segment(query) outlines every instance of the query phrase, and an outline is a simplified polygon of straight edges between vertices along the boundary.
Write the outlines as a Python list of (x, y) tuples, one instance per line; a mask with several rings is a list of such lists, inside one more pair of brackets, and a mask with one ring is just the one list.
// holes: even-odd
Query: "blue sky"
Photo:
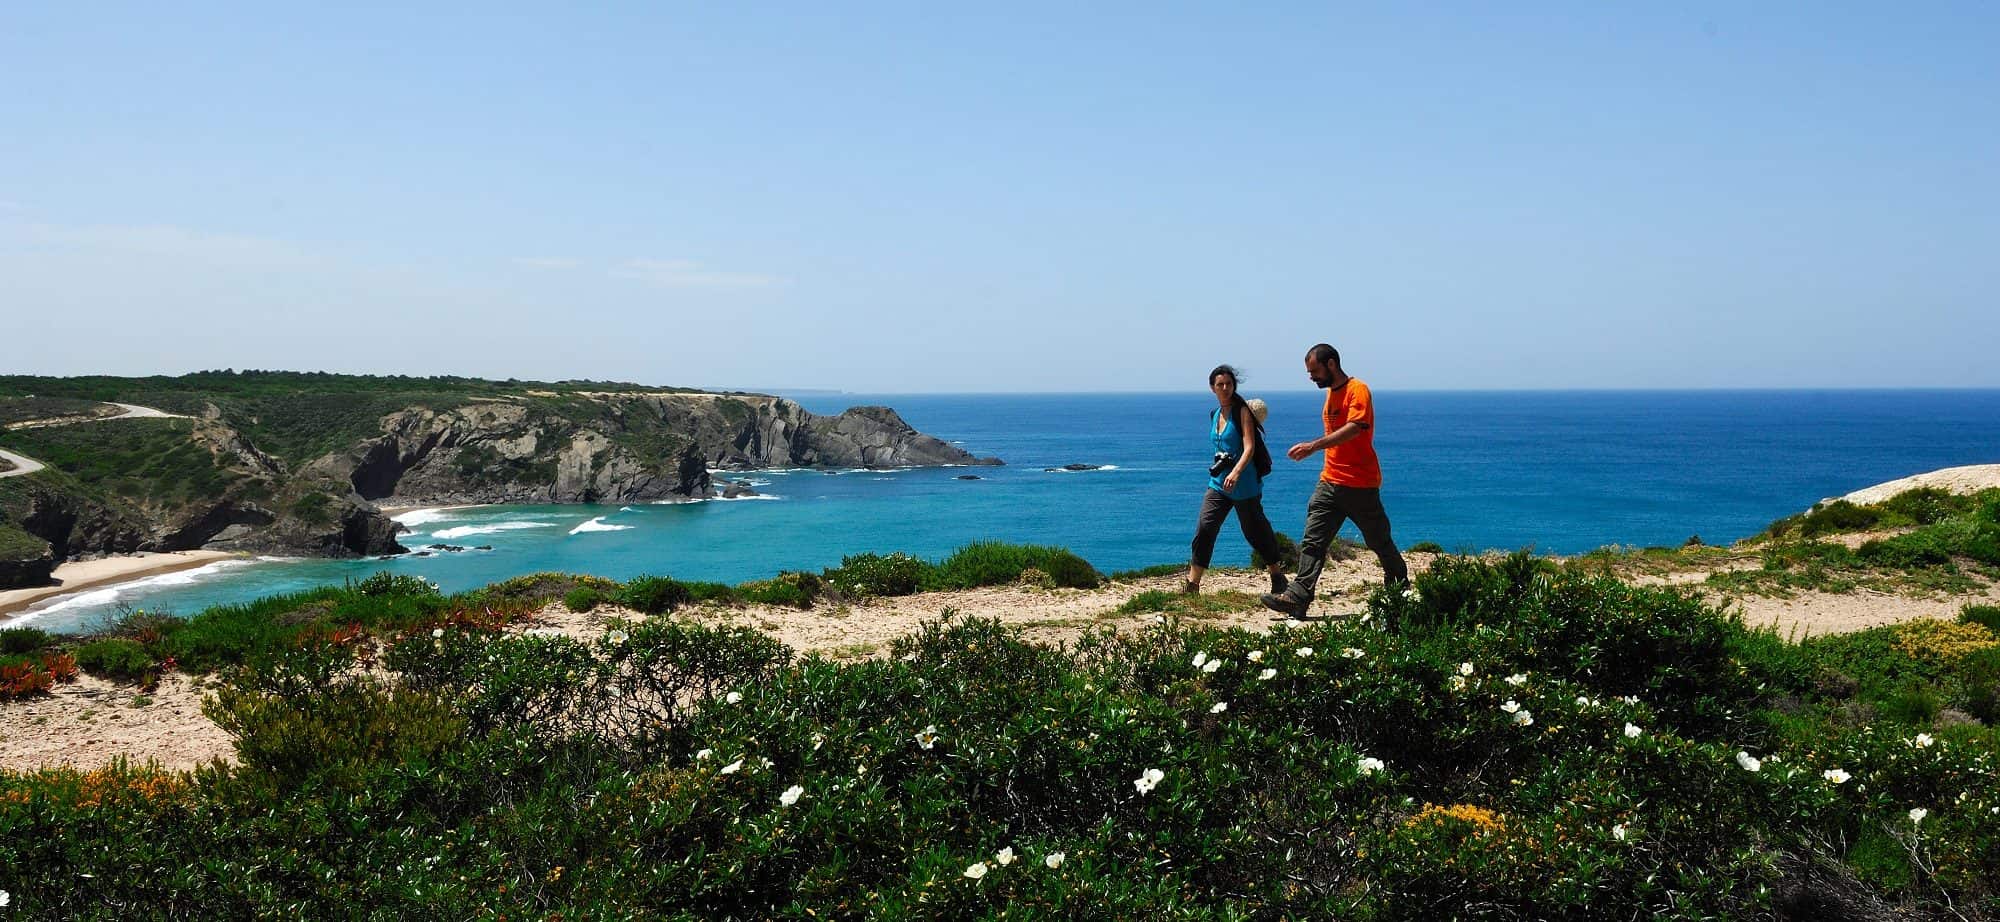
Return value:
[(323, 12), (185, 5), (13, 4), (0, 13), (0, 370), (37, 373), (171, 373), (211, 367), (272, 367), (869, 391), (1199, 390), (1208, 367), (1230, 360), (1264, 388), (1307, 387), (1298, 358), (1311, 342), (1332, 341), (1376, 388), (2000, 386), (2000, 6), (1477, 4), (1430, 7), (1151, 4), (859, 5), (549, 7), (349, 5)]

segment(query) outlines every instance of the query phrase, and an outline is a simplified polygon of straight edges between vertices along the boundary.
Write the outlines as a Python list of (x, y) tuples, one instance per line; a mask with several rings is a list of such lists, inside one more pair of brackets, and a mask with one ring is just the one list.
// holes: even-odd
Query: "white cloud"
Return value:
[(515, 259), (516, 265), (525, 268), (539, 270), (565, 270), (577, 268), (582, 264), (581, 260), (570, 258), (544, 257), (524, 257)]
[(728, 289), (767, 288), (783, 284), (785, 280), (773, 276), (709, 270), (693, 260), (636, 258), (627, 261), (611, 272), (614, 277), (633, 279), (664, 288), (695, 288)]
[(285, 241), (244, 235), (199, 231), (171, 225), (102, 225), (70, 226), (34, 224), (25, 227), (27, 239), (36, 244), (85, 253), (160, 258), (187, 265), (246, 267), (299, 267), (325, 263), (325, 258)]

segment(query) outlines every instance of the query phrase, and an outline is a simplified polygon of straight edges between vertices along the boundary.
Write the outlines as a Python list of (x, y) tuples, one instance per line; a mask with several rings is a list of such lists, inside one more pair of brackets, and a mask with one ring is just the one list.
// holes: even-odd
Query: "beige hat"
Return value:
[(1268, 406), (1264, 400), (1256, 398), (1246, 400), (1247, 407), (1249, 407), (1258, 423), (1261, 424), (1266, 421), (1268, 414)]

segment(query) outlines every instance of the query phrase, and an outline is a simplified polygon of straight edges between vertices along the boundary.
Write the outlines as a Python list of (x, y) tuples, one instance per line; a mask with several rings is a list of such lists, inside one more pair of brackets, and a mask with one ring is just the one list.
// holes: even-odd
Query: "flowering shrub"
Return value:
[[(1129, 633), (1095, 632), (1062, 649), (1035, 645), (998, 622), (947, 616), (892, 644), (887, 658), (849, 663), (801, 657), (757, 633), (651, 621), (617, 625), (599, 642), (499, 634), (477, 623), (447, 623), (390, 634), (378, 667), (364, 666), (366, 638), (326, 635), (230, 673), (210, 711), (237, 740), (239, 765), (195, 771), (148, 795), (122, 781), (86, 806), (73, 775), (0, 774), (0, 883), (26, 916), (348, 917), (359, 906), (388, 917), (947, 918), (1523, 918), (1987, 916), (2000, 912), (2000, 776), (1993, 728), (1858, 724), (1814, 682), (1835, 648), (1786, 645), (1687, 599), (1530, 565), (1457, 562), (1439, 586), (1373, 598), (1370, 611), (1401, 630), (1328, 622), (1255, 633), (1166, 622)], [(1948, 684), (1977, 654), (1925, 667)], [(1884, 639), (1879, 656), (1908, 658)]]

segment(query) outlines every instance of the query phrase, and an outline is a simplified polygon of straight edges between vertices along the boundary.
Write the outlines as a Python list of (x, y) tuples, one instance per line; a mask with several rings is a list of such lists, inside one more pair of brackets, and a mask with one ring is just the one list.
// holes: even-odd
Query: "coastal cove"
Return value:
[[(820, 415), (867, 403), (892, 406), (915, 428), (1007, 462), (1005, 467), (711, 472), (715, 481), (747, 480), (759, 497), (670, 504), (486, 506), (402, 514), (404, 544), (419, 553), (434, 544), (465, 548), (385, 559), (232, 559), (197, 569), (40, 601), (28, 611), (0, 617), (57, 631), (87, 628), (127, 607), (163, 608), (184, 615), (208, 606), (390, 571), (421, 576), (455, 592), (527, 572), (561, 570), (624, 579), (647, 573), (729, 582), (834, 566), (848, 553), (903, 551), (935, 559), (980, 538), (1067, 546), (1104, 570), (1132, 568), (1184, 559), (1208, 451), (1202, 425), (1212, 400), (1196, 393), (1138, 395), (797, 395), (799, 404)], [(1533, 547), (1544, 552), (1576, 553), (1605, 545), (1678, 545), (1694, 535), (1713, 545), (1740, 539), (1821, 499), (1925, 470), (2000, 460), (2000, 391), (1404, 392), (1378, 389), (1385, 497), (1401, 545), (1430, 540), (1450, 550)], [(1253, 379), (1245, 392), (1272, 402), (1269, 442), (1281, 447), (1317, 434), (1319, 393), (1261, 392)], [(1295, 535), (1315, 470), (1281, 460), (1267, 488), (1266, 506), (1277, 529)], [(1242, 565), (1249, 555), (1231, 525), (1218, 548), (1219, 565)], [(1073, 463), (1102, 466), (1094, 471), (1049, 471)]]

